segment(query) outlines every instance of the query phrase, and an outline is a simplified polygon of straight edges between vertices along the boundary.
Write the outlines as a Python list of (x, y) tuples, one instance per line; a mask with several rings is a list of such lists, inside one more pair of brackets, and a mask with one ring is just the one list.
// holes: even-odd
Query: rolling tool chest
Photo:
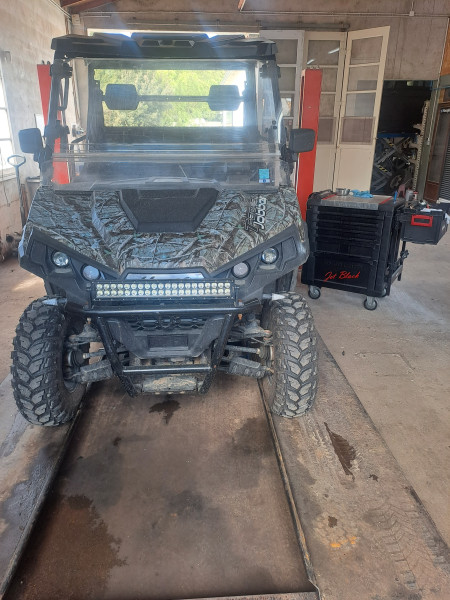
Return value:
[(406, 241), (417, 243), (437, 243), (447, 229), (445, 213), (441, 210), (429, 211), (405, 204), (405, 199), (379, 195), (368, 198), (351, 195), (341, 196), (328, 191), (311, 194), (308, 200), (306, 220), (308, 227), (311, 254), (302, 269), (301, 281), (309, 286), (309, 296), (314, 299), (320, 298), (320, 287), (328, 287), (366, 295), (364, 305), (369, 311), (377, 308), (376, 298), (389, 295), (391, 286), (396, 279), (400, 280), (404, 261), (407, 256)]

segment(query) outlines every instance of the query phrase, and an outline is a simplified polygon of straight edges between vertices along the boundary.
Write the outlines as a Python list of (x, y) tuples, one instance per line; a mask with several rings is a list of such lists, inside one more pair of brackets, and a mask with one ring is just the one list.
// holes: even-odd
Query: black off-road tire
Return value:
[(285, 293), (284, 298), (273, 301), (263, 309), (262, 326), (272, 332), (272, 357), (265, 361), (265, 364), (273, 369), (273, 374), (266, 375), (262, 380), (262, 385), (264, 393), (272, 412), (280, 416), (291, 418), (300, 416), (310, 409), (315, 399), (317, 390), (317, 341), (313, 319), (309, 307), (301, 295), (294, 293)]
[(65, 382), (63, 375), (64, 341), (70, 333), (81, 331), (83, 323), (65, 313), (57, 306), (43, 304), (43, 298), (31, 303), (24, 312), (16, 329), (16, 335), (13, 343), (14, 349), (12, 353), (12, 386), (16, 403), (20, 412), (30, 423), (47, 426), (57, 426), (69, 422), (75, 415), (87, 386), (83, 384)]

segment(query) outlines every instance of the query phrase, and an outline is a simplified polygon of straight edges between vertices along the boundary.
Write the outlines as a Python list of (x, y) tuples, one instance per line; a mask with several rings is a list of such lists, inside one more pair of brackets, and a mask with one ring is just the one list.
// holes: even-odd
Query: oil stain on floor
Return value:
[(172, 418), (174, 414), (180, 407), (179, 401), (169, 399), (162, 402), (156, 404), (151, 407), (149, 411), (151, 413), (159, 413), (163, 415), (164, 424), (168, 424)]
[(334, 450), (346, 475), (351, 475), (353, 481), (355, 478), (352, 471), (352, 464), (356, 457), (356, 452), (354, 447), (342, 436), (330, 430), (329, 425), (325, 422), (324, 424), (328, 433)]
[[(34, 531), (12, 584), (3, 600), (80, 600), (100, 599), (104, 595), (111, 569), (125, 563), (117, 557), (120, 545), (120, 541), (109, 534), (106, 525), (100, 517), (92, 503), (86, 496), (78, 495), (65, 497), (53, 492), (47, 503), (40, 519), (40, 529)], [(78, 552), (83, 547), (89, 549), (89, 552)]]

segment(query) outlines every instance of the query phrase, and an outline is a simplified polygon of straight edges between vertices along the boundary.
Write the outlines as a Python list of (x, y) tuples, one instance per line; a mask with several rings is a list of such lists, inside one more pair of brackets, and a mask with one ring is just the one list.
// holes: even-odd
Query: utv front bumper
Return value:
[[(165, 390), (162, 383), (163, 377), (167, 385), (169, 377), (176, 377), (180, 380), (185, 376), (195, 377), (199, 382), (196, 389), (187, 388), (202, 394), (207, 392), (220, 365), (232, 327), (244, 314), (258, 312), (261, 308), (261, 303), (257, 300), (246, 303), (234, 300), (221, 300), (216, 302), (151, 304), (135, 305), (99, 305), (94, 303), (91, 308), (79, 309), (78, 312), (90, 318), (100, 334), (112, 371), (120, 380), (129, 394), (133, 396), (142, 391), (168, 391), (174, 387)], [(197, 345), (197, 352), (192, 352), (192, 348), (156, 347), (148, 348), (144, 360), (136, 360), (134, 364), (122, 362), (117, 347), (127, 341), (130, 348), (140, 350), (135, 340), (144, 337), (148, 344), (154, 336), (151, 331), (144, 331), (144, 335), (136, 335), (127, 340), (127, 327), (132, 319), (137, 317), (145, 321), (159, 324), (163, 327), (159, 338), (174, 336), (174, 326), (180, 317), (186, 322), (197, 319), (203, 319), (204, 325), (198, 335), (202, 342)], [(144, 382), (150, 380), (155, 382), (155, 386), (145, 388)], [(174, 358), (181, 357), (182, 353), (187, 360), (171, 363)], [(167, 360), (156, 360), (156, 356), (165, 358)], [(213, 334), (209, 325), (214, 323)], [(182, 326), (178, 331), (185, 332)], [(184, 389), (180, 386), (177, 391)]]

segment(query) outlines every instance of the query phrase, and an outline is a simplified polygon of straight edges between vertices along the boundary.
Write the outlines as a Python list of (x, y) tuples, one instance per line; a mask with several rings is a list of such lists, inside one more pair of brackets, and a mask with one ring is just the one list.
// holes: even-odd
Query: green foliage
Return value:
[[(202, 96), (207, 96), (211, 85), (218, 85), (224, 82), (227, 76), (227, 72), (222, 70), (189, 70), (95, 69), (95, 79), (99, 81), (103, 93), (108, 84), (134, 84), (139, 95)], [(104, 120), (106, 126), (129, 127), (179, 127), (200, 126), (205, 124), (222, 123), (222, 112), (212, 112), (206, 102), (163, 102), (141, 101), (135, 111), (109, 110), (104, 104)]]

